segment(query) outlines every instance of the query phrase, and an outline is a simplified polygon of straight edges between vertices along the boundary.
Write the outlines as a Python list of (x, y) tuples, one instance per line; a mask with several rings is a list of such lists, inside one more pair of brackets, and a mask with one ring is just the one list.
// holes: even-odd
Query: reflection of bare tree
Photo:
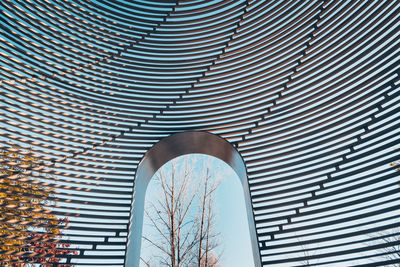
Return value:
[[(400, 223), (396, 223), (398, 225), (391, 229), (374, 233), (367, 235), (374, 241), (370, 241), (368, 245), (376, 245), (384, 243), (385, 246), (377, 250), (382, 253), (381, 258), (387, 261), (392, 261), (396, 260), (399, 261), (400, 257)], [(396, 169), (394, 170), (400, 173), (399, 162), (392, 162), (390, 165)], [(384, 265), (387, 266), (399, 266), (399, 264), (392, 263), (394, 264)]]
[(303, 245), (301, 245), (302, 249), (305, 259), (301, 261), (301, 265), (304, 266), (310, 266), (310, 251)]
[[(205, 267), (218, 266), (219, 257), (215, 252), (215, 248), (219, 245), (215, 231), (215, 214), (213, 200), (213, 195), (219, 184), (211, 182), (210, 167), (206, 168), (204, 173), (194, 175), (193, 165), (186, 161), (179, 167), (173, 160), (170, 166), (170, 171), (165, 172), (163, 169), (158, 173), (156, 178), (159, 186), (159, 195), (157, 199), (149, 202), (145, 212), (148, 219), (157, 236), (153, 237), (147, 236), (143, 237), (144, 241), (156, 248), (159, 253), (155, 256), (158, 260), (158, 265), (175, 267), (182, 266), (194, 266)], [(153, 264), (147, 259), (141, 259), (146, 266), (150, 266)]]
[[(386, 245), (378, 250), (382, 255), (380, 256), (382, 260), (391, 261), (400, 259), (400, 226), (389, 230), (381, 231), (371, 234), (370, 233), (369, 237), (374, 240), (368, 243), (368, 245), (376, 245), (384, 243)], [(384, 266), (397, 266), (399, 265), (394, 263)]]
[(299, 266), (311, 266), (311, 258), (315, 256), (317, 254), (317, 250), (313, 248), (310, 248), (300, 237), (296, 237), (298, 241), (298, 246), (300, 247), (301, 253), (300, 257), (304, 258), (299, 262), (298, 261)]

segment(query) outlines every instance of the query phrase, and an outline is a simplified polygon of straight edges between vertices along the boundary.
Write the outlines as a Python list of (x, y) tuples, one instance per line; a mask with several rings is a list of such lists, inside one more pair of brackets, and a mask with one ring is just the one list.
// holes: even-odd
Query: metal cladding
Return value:
[(0, 143), (6, 148), (13, 144), (29, 147), (48, 161), (52, 178), (46, 182), (56, 189), (57, 206), (52, 209), (56, 215), (70, 218), (69, 228), (62, 231), (79, 255), (66, 255), (62, 262), (91, 266), (123, 266), (124, 262), (135, 171), (144, 153), (160, 140), (175, 133), (187, 131), (209, 132), (224, 138), (239, 151), (246, 165), (261, 258), (263, 266), (296, 266), (306, 263), (327, 266), (346, 266), (368, 262), (372, 265), (399, 263), (400, 257), (384, 258), (384, 250), (399, 246), (399, 239), (385, 242), (383, 237), (392, 238), (398, 237), (400, 197), (399, 174), (391, 164), (399, 159), (400, 151), (400, 70), (400, 1), (178, 1), (4, 0), (0, 2), (0, 95)]

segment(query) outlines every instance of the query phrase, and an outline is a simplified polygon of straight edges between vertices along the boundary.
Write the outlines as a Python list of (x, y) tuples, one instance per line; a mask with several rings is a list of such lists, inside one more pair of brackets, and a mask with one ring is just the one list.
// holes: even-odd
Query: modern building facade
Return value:
[[(57, 205), (51, 209), (56, 215), (70, 218), (69, 229), (64, 230), (65, 238), (79, 254), (65, 256), (63, 262), (89, 266), (124, 266), (134, 246), (130, 243), (135, 232), (133, 195), (144, 193), (135, 190), (141, 162), (149, 165), (142, 170), (154, 170), (165, 159), (186, 153), (198, 152), (222, 158), (241, 174), (246, 196), (255, 256), (261, 266), (297, 266), (308, 264), (324, 266), (346, 266), (369, 263), (373, 266), (400, 263), (398, 252), (400, 244), (400, 196), (399, 175), (393, 163), (400, 159), (400, 1), (304, 1), (184, 0), (180, 1), (76, 0), (0, 0), (0, 95), (0, 144), (8, 148), (11, 143), (29, 147), (44, 158), (51, 172), (46, 182), (56, 189)], [(168, 154), (167, 150), (147, 152), (175, 134), (181, 134), (183, 142), (176, 142), (177, 151)]]

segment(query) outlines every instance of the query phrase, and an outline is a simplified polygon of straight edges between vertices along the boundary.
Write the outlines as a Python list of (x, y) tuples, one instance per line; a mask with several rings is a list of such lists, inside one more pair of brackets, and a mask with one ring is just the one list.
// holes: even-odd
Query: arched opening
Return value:
[[(172, 201), (170, 191), (173, 182), (176, 194), (174, 203), (176, 211), (174, 214), (180, 229), (179, 234), (175, 232), (174, 239), (181, 244), (176, 244), (174, 251), (185, 255), (184, 259), (180, 257), (181, 266), (198, 264), (200, 254), (205, 265), (206, 258), (216, 262), (218, 266), (240, 267), (247, 266), (254, 266), (243, 192), (240, 182), (232, 168), (224, 162), (214, 157), (202, 154), (188, 154), (173, 159), (161, 167), (152, 178), (147, 188), (145, 200), (145, 213), (142, 234), (141, 256), (140, 267), (160, 266), (162, 262), (169, 262), (172, 256), (166, 253), (171, 251), (170, 220), (171, 216), (166, 206), (171, 207)], [(199, 252), (201, 226), (204, 231), (202, 252)], [(208, 192), (205, 196), (205, 184), (207, 184)], [(206, 201), (205, 205), (201, 206), (201, 201)], [(203, 218), (204, 223), (200, 224)]]
[(246, 209), (253, 256), (255, 266), (261, 266), (261, 262), (251, 202), (245, 165), (240, 155), (236, 149), (225, 140), (213, 134), (202, 132), (184, 132), (172, 135), (162, 140), (153, 146), (145, 155), (139, 165), (136, 174), (130, 225), (127, 247), (127, 251), (125, 263), (126, 266), (139, 266), (143, 222), (144, 206), (146, 190), (150, 180), (160, 167), (169, 161), (177, 157), (188, 154), (203, 154), (215, 157), (221, 160), (230, 166), (234, 171), (239, 179), (242, 186)]

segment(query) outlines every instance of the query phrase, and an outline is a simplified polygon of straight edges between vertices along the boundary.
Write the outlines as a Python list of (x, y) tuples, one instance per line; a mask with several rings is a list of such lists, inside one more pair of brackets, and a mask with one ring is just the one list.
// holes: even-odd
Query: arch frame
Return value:
[(167, 162), (177, 157), (193, 153), (203, 154), (215, 157), (227, 163), (236, 173), (241, 183), (244, 195), (251, 244), (254, 263), (255, 267), (261, 267), (261, 255), (259, 249), (252, 205), (250, 194), (246, 168), (244, 161), (239, 152), (226, 140), (214, 134), (206, 132), (179, 132), (171, 135), (161, 140), (147, 151), (138, 166), (135, 178), (134, 189), (128, 233), (126, 254), (125, 259), (125, 266), (139, 267), (143, 224), (145, 197), (148, 184), (155, 173)]

